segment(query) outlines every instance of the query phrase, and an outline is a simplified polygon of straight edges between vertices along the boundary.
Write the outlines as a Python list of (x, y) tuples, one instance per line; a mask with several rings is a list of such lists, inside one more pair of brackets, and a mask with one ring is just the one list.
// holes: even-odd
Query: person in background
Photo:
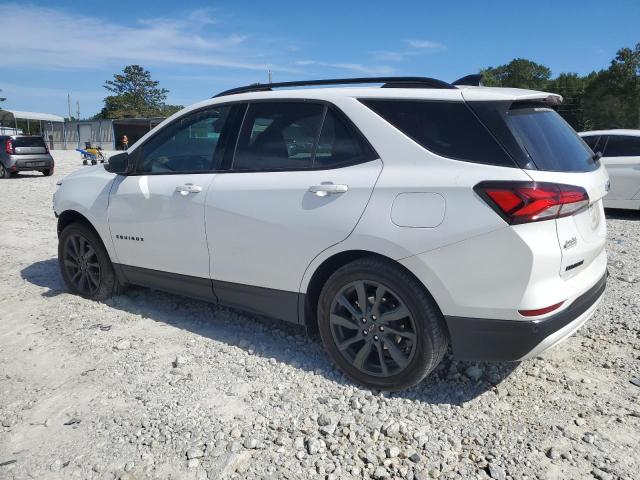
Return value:
[(128, 150), (129, 142), (127, 135), (123, 135), (122, 139), (121, 141), (123, 150)]

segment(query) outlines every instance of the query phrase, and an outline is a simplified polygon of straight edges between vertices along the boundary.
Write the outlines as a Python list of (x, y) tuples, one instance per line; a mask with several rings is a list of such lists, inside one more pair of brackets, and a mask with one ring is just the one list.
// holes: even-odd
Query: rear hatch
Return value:
[(17, 137), (12, 137), (11, 142), (13, 149), (12, 155), (23, 155), (46, 154), (48, 151), (43, 138), (39, 136), (15, 136)]
[(558, 241), (562, 257), (558, 275), (565, 279), (571, 278), (588, 267), (603, 251), (606, 241), (606, 225), (602, 200), (608, 189), (608, 176), (605, 169), (594, 156), (592, 151), (577, 134), (560, 116), (553, 108), (560, 98), (541, 94), (541, 98), (510, 102), (469, 102), (471, 107), (533, 181), (564, 186), (579, 187), (589, 196), (583, 207), (568, 216), (560, 216), (555, 219)]

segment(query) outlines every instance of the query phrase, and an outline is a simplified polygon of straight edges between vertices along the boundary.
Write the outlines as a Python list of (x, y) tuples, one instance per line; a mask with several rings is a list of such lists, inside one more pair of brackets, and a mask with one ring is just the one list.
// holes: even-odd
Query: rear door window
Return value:
[(507, 112), (506, 121), (512, 133), (526, 153), (529, 159), (538, 170), (551, 171), (574, 172), (590, 171), (597, 169), (598, 165), (594, 159), (593, 152), (580, 138), (574, 130), (553, 109), (541, 107), (533, 107), (531, 108), (513, 108)]
[(316, 150), (314, 168), (333, 168), (360, 163), (375, 159), (378, 156), (364, 139), (361, 134), (352, 127), (342, 115), (329, 108), (326, 113), (323, 123), (322, 130)]
[(427, 150), (447, 158), (477, 163), (515, 167), (514, 162), (502, 148), (464, 102), (405, 100), (397, 100), (361, 99), (360, 101), (395, 127)]
[(324, 105), (317, 103), (295, 102), (259, 102), (250, 104), (241, 129), (232, 166), (232, 170), (298, 170), (312, 167), (315, 146), (319, 133), (324, 113)]
[(611, 135), (608, 140), (604, 154), (604, 156), (609, 157), (638, 156), (640, 156), (640, 137), (617, 135)]

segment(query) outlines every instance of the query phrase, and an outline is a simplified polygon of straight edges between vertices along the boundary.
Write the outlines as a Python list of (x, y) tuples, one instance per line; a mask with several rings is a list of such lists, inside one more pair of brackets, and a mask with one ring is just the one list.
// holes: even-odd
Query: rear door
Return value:
[(608, 175), (604, 167), (594, 159), (593, 153), (574, 131), (552, 108), (515, 108), (509, 112), (507, 123), (518, 142), (522, 146), (529, 158), (531, 167), (524, 170), (535, 181), (558, 183), (582, 187), (589, 195), (589, 206), (576, 214), (556, 220), (558, 240), (562, 254), (560, 277), (567, 278), (574, 276), (585, 269), (600, 255), (606, 244), (606, 225), (602, 200), (607, 192)]
[(632, 200), (640, 191), (640, 136), (618, 135), (609, 135), (603, 153), (602, 162), (605, 166), (608, 172), (611, 184), (608, 199), (613, 200)]
[[(211, 273), (219, 301), (228, 304), (242, 303), (245, 308), (278, 317), (291, 319), (297, 316), (297, 295), (305, 269), (320, 252), (346, 238), (354, 228), (365, 208), (383, 164), (368, 143), (343, 114), (322, 103), (291, 101), (250, 103), (247, 107), (234, 154), (229, 159), (228, 172), (217, 175), (207, 195), (206, 226), (211, 258)], [(282, 298), (280, 305), (269, 304), (265, 299), (267, 290), (269, 299)]]

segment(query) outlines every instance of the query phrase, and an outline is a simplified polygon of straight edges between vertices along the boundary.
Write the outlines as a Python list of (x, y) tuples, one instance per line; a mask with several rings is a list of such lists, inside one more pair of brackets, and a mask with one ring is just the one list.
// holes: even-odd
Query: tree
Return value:
[(159, 82), (152, 80), (150, 72), (139, 65), (131, 65), (124, 68), (122, 74), (113, 74), (114, 79), (105, 81), (104, 88), (114, 94), (107, 96), (104, 100), (104, 108), (95, 118), (121, 118), (167, 116), (182, 108), (182, 106), (164, 104), (169, 90), (159, 87)]
[(480, 71), (484, 76), (484, 85), (491, 86), (509, 87), (524, 88), (538, 90), (543, 90), (547, 83), (551, 75), (550, 69), (545, 66), (526, 59), (516, 58), (507, 64), (496, 67), (490, 67)]
[[(4, 97), (0, 97), (0, 102), (2, 102), (6, 101), (6, 98)], [(2, 89), (0, 89), (0, 92), (2, 92)]]
[(547, 83), (546, 90), (550, 92), (557, 93), (563, 97), (563, 102), (558, 106), (558, 111), (569, 124), (576, 130), (584, 130), (589, 128), (584, 113), (584, 95), (585, 87), (588, 81), (584, 78), (575, 73), (562, 73), (556, 78), (551, 80)]

